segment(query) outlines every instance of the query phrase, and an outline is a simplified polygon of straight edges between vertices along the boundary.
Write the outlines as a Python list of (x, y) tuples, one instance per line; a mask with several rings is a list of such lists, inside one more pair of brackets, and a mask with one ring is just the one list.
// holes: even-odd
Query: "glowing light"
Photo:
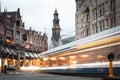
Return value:
[(19, 60), (22, 61), (24, 60)]
[(56, 60), (56, 58), (54, 56), (53, 58), (49, 58), (52, 60)]
[(47, 58), (43, 58), (44, 61), (47, 61), (49, 59)]
[(24, 66), (19, 68), (22, 70), (33, 70), (31, 71), (36, 70), (40, 70), (40, 67), (36, 66), (32, 66), (24, 67)]
[(5, 59), (5, 65), (7, 65), (8, 61), (7, 63), (7, 59)]
[(72, 61), (73, 64), (76, 64), (78, 62), (76, 61)]
[(12, 59), (7, 59), (10, 60)]
[(77, 58), (75, 56), (71, 56), (68, 58)]
[(98, 58), (103, 58), (105, 56), (99, 55), (98, 54)]
[(59, 57), (60, 60), (65, 60), (65, 58), (63, 57)]
[(10, 43), (11, 41), (8, 39), (6, 39), (6, 42)]
[(87, 55), (81, 55), (81, 57), (85, 58), (89, 56)]
[(12, 60), (15, 62), (15, 59)]
[(26, 62), (30, 61), (28, 60), (27, 58)]
[(13, 64), (15, 67), (15, 59), (13, 59)]
[(55, 67), (50, 67), (40, 68), (40, 70), (49, 70), (62, 69), (68, 69), (68, 66), (59, 66)]

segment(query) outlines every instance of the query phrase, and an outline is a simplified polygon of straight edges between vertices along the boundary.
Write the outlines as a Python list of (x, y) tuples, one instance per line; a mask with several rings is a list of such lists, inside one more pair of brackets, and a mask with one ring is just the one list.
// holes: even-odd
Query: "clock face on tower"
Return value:
[(56, 24), (55, 23), (55, 28), (59, 28), (60, 27)]

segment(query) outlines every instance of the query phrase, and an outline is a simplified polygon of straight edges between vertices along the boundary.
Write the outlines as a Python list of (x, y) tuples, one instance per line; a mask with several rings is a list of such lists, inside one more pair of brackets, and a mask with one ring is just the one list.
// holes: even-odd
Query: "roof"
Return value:
[(4, 15), (3, 14), (3, 12), (0, 12), (0, 16)]
[(54, 47), (58, 47), (59, 43), (60, 42), (54, 41), (52, 41), (52, 43)]
[(62, 43), (65, 44), (69, 43), (73, 41), (74, 41), (75, 37), (76, 36), (72, 36), (67, 38), (62, 39)]
[(6, 15), (10, 15), (10, 17), (16, 17), (16, 15), (19, 17), (21, 17), (20, 13), (20, 9), (18, 7), (17, 11), (13, 11), (9, 12), (11, 11), (6, 12), (8, 11), (0, 12), (0, 15), (3, 15), (5, 12)]
[(15, 17), (17, 13), (18, 12), (8, 12), (5, 14), (10, 15), (12, 16), (10, 17)]

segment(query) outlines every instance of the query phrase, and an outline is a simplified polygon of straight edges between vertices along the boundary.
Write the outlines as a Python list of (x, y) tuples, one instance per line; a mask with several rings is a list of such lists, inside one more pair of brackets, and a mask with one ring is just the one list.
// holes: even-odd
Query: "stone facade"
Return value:
[(103, 31), (107, 29), (115, 27), (120, 25), (120, 5), (119, 7), (120, 3), (120, 0), (76, 0), (76, 10), (75, 23), (76, 27), (75, 25), (75, 30), (76, 40), (81, 38), (89, 36), (93, 34), (95, 34), (99, 32)]
[(45, 32), (42, 36), (41, 32), (37, 32), (37, 31), (31, 29), (31, 26), (29, 30), (26, 30), (26, 34), (28, 35), (27, 38), (26, 45), (30, 46), (29, 47), (29, 50), (42, 52), (47, 50), (48, 49), (48, 45), (47, 40), (48, 42), (48, 38)]

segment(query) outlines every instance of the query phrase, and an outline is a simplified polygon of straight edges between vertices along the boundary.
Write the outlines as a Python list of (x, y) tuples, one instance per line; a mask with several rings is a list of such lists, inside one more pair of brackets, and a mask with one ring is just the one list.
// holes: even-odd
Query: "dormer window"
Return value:
[(20, 21), (18, 19), (16, 22), (16, 26), (20, 26)]

